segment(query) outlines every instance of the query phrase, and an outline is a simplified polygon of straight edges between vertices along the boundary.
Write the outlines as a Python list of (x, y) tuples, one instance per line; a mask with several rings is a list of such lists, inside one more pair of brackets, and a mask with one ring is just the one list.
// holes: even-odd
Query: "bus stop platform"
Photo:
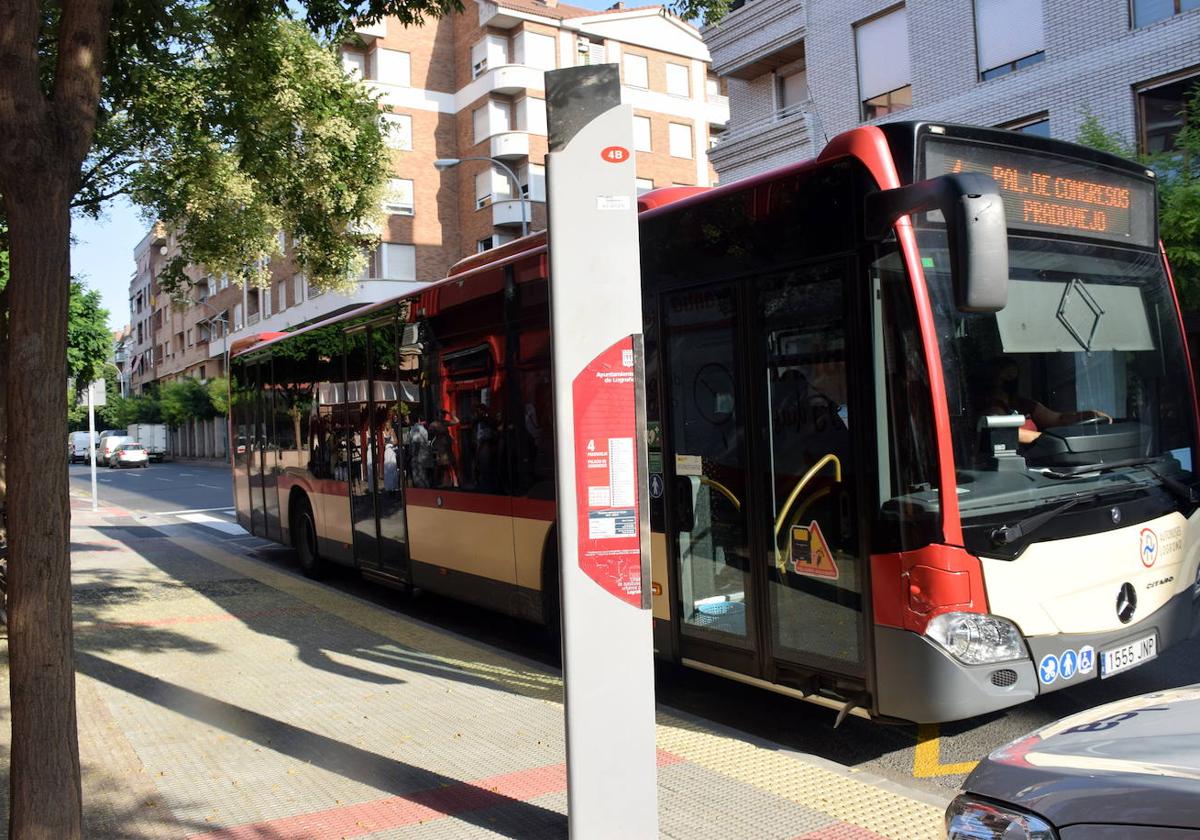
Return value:
[[(73, 498), (72, 550), (75, 602), (78, 715), (87, 837), (252, 840), (295, 838), (566, 838), (567, 789), (561, 679), (554, 669), (376, 605), (250, 556), (250, 539), (228, 521), (215, 528), (131, 515), (113, 507), (95, 513)], [(825, 838), (832, 840), (941, 838), (945, 800), (659, 706), (657, 725), (659, 834), (672, 838)]]

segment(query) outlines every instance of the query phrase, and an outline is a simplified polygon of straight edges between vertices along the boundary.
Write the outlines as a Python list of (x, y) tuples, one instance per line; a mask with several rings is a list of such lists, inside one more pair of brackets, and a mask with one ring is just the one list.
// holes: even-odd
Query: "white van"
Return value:
[(89, 450), (89, 437), (93, 446), (99, 439), (98, 433), (81, 431), (69, 433), (68, 442), (68, 455), (70, 463), (90, 461), (91, 454)]
[(129, 442), (134, 442), (134, 438), (120, 432), (105, 432), (101, 434), (97, 454), (97, 462), (107, 465), (112, 454), (121, 444)]

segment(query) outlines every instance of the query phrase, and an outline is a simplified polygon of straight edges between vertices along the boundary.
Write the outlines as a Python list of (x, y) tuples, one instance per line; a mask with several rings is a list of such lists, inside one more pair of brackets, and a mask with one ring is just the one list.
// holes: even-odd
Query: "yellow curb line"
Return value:
[(914, 752), (912, 775), (917, 778), (929, 778), (938, 776), (959, 775), (969, 774), (977, 765), (979, 761), (972, 761), (942, 764), (940, 757), (940, 727), (936, 724), (923, 724), (918, 727), (917, 743)]

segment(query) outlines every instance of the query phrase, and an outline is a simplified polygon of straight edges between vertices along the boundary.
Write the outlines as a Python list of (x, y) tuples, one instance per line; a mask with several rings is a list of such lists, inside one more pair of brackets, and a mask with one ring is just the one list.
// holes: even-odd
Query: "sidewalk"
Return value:
[[(118, 509), (92, 511), (74, 499), (72, 538), (75, 590), (78, 707), (87, 837), (229, 840), (276, 838), (565, 838), (566, 802), (561, 680), (552, 670), (245, 557), (228, 535), (191, 525), (148, 527)], [(939, 838), (944, 804), (936, 798), (659, 707), (658, 728), (660, 832), (671, 838), (823, 838), (851, 840)]]

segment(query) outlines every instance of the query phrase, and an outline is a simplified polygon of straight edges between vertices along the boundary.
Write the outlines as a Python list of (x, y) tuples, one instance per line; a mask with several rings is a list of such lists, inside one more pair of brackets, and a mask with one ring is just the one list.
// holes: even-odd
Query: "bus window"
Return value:
[(435, 485), (495, 494), (504, 492), (502, 463), (504, 456), (501, 435), (503, 424), (503, 396), (495, 386), (498, 380), (492, 345), (485, 343), (443, 352), (439, 358), (442, 375), (443, 405), (430, 423), (430, 435), (435, 457)]
[(397, 372), (401, 440), (405, 451), (403, 475), (406, 486), (422, 488), (433, 487), (436, 460), (431, 440), (426, 359), (420, 337), (422, 324), (403, 325), (398, 353)]
[(936, 541), (940, 532), (937, 500), (936, 455), (932, 436), (934, 425), (928, 373), (908, 278), (894, 254), (874, 262), (871, 272), (876, 291), (875, 331), (880, 348), (876, 361), (877, 392), (885, 396), (885, 405), (876, 406), (883, 413), (879, 435), (879, 483), (880, 517), (875, 537), (875, 552), (912, 550)]

